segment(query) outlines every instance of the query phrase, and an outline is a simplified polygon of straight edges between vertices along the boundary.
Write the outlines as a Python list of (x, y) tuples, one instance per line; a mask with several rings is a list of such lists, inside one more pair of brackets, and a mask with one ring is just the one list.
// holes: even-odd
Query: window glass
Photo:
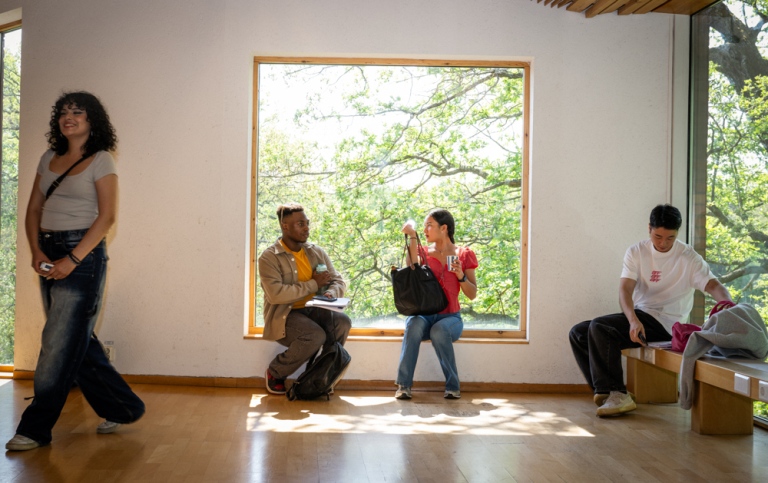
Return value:
[(0, 48), (3, 62), (2, 83), (2, 174), (0, 180), (0, 364), (13, 364), (14, 348), (15, 296), (16, 262), (17, 212), (19, 120), (20, 90), (20, 56), (21, 28), (12, 31), (0, 32)]
[[(324, 248), (345, 278), (351, 303), (347, 310), (355, 328), (402, 329), (404, 318), (395, 312), (390, 279), (391, 266), (401, 266), (404, 239), (399, 230), (407, 219), (415, 219), (420, 233), (426, 213), (436, 207), (450, 210), (456, 221), (456, 245), (471, 247), (479, 259), (477, 299), (471, 301), (462, 295), (460, 299), (466, 329), (520, 331), (524, 224), (526, 65), (471, 67), (436, 65), (386, 65), (271, 62), (257, 59), (256, 79), (258, 104), (255, 163), (255, 257), (278, 239), (277, 205), (293, 201), (302, 204), (311, 222), (310, 240)], [(255, 274), (254, 327), (262, 326), (262, 294)]]
[[(694, 245), (700, 253), (704, 253), (713, 271), (728, 288), (735, 302), (752, 304), (768, 322), (768, 199), (768, 39), (764, 20), (768, 17), (768, 2), (728, 0), (717, 4), (692, 17), (692, 161), (691, 180)], [(707, 306), (701, 299), (698, 321), (702, 321), (713, 303), (710, 299)], [(763, 403), (756, 403), (756, 414), (768, 417), (768, 407)]]

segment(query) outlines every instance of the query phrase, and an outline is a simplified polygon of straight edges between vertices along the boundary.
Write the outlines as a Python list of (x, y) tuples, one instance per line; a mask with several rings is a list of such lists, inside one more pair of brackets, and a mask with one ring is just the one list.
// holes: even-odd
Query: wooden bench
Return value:
[[(699, 434), (718, 435), (749, 435), (753, 433), (753, 400), (760, 400), (760, 381), (768, 385), (768, 363), (744, 359), (724, 359), (705, 356), (696, 361), (694, 373), (695, 394), (691, 414), (691, 429)], [(627, 358), (627, 389), (635, 394), (638, 403), (674, 403), (678, 401), (678, 377), (683, 354), (669, 350), (648, 347), (628, 349), (621, 352)], [(768, 387), (763, 385), (763, 400), (768, 399)], [(740, 392), (735, 389), (738, 380)]]

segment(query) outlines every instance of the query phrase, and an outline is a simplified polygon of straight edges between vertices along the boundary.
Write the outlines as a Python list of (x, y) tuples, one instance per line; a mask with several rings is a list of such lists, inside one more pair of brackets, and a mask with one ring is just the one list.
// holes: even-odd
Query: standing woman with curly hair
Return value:
[(60, 415), (73, 384), (77, 383), (87, 401), (104, 421), (97, 428), (97, 433), (111, 433), (121, 424), (132, 423), (144, 415), (144, 404), (109, 362), (101, 345), (93, 332), (102, 300), (108, 258), (105, 238), (116, 217), (118, 180), (114, 161), (110, 152), (116, 148), (117, 138), (105, 109), (96, 97), (86, 92), (72, 92), (61, 95), (53, 108), (47, 137), (50, 148), (41, 158), (27, 210), (25, 227), (32, 254), (32, 267), (39, 275), (46, 320), (42, 335), (42, 345), (34, 375), (34, 399), (24, 412), (15, 435), (6, 445), (7, 450), (25, 451), (49, 444), (52, 439), (52, 429)]

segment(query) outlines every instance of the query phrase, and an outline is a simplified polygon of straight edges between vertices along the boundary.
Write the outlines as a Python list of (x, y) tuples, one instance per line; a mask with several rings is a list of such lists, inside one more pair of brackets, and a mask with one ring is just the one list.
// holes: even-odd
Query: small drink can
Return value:
[[(327, 272), (327, 266), (321, 263), (316, 266), (315, 271), (319, 273), (322, 272)], [(322, 286), (324, 287), (319, 287), (318, 292), (317, 290), (316, 295), (324, 295), (328, 287), (326, 286)]]
[(458, 259), (458, 257), (449, 255), (450, 256), (446, 256), (446, 262), (448, 271), (453, 271), (452, 265), (454, 261)]

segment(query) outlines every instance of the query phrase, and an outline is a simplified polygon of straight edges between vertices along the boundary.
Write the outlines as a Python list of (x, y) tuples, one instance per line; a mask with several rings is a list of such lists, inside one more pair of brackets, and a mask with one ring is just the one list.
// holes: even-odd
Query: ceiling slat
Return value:
[(643, 14), (648, 13), (660, 6), (669, 0), (650, 0), (647, 4), (635, 11), (635, 14)]
[(573, 11), (582, 12), (595, 2), (595, 0), (574, 0), (574, 2), (569, 5), (565, 10)]
[(586, 12), (586, 18), (592, 18), (601, 13), (605, 10), (611, 6), (616, 2), (622, 0), (597, 0), (592, 7), (589, 8)]
[(671, 14), (691, 15), (719, 1), (720, 0), (536, 0), (537, 3), (541, 3), (552, 8), (560, 8), (565, 6), (567, 11), (583, 12), (587, 18), (592, 18), (597, 15), (618, 12), (618, 15), (641, 14), (652, 12)]
[(625, 5), (632, 0), (619, 0), (609, 7), (601, 12), (601, 14), (605, 14), (614, 12)]
[(634, 13), (638, 9), (651, 0), (632, 0), (623, 7), (619, 9), (618, 14), (621, 15), (628, 15)]
[(715, 3), (713, 0), (670, 0), (653, 11), (660, 13), (676, 14), (691, 15)]

